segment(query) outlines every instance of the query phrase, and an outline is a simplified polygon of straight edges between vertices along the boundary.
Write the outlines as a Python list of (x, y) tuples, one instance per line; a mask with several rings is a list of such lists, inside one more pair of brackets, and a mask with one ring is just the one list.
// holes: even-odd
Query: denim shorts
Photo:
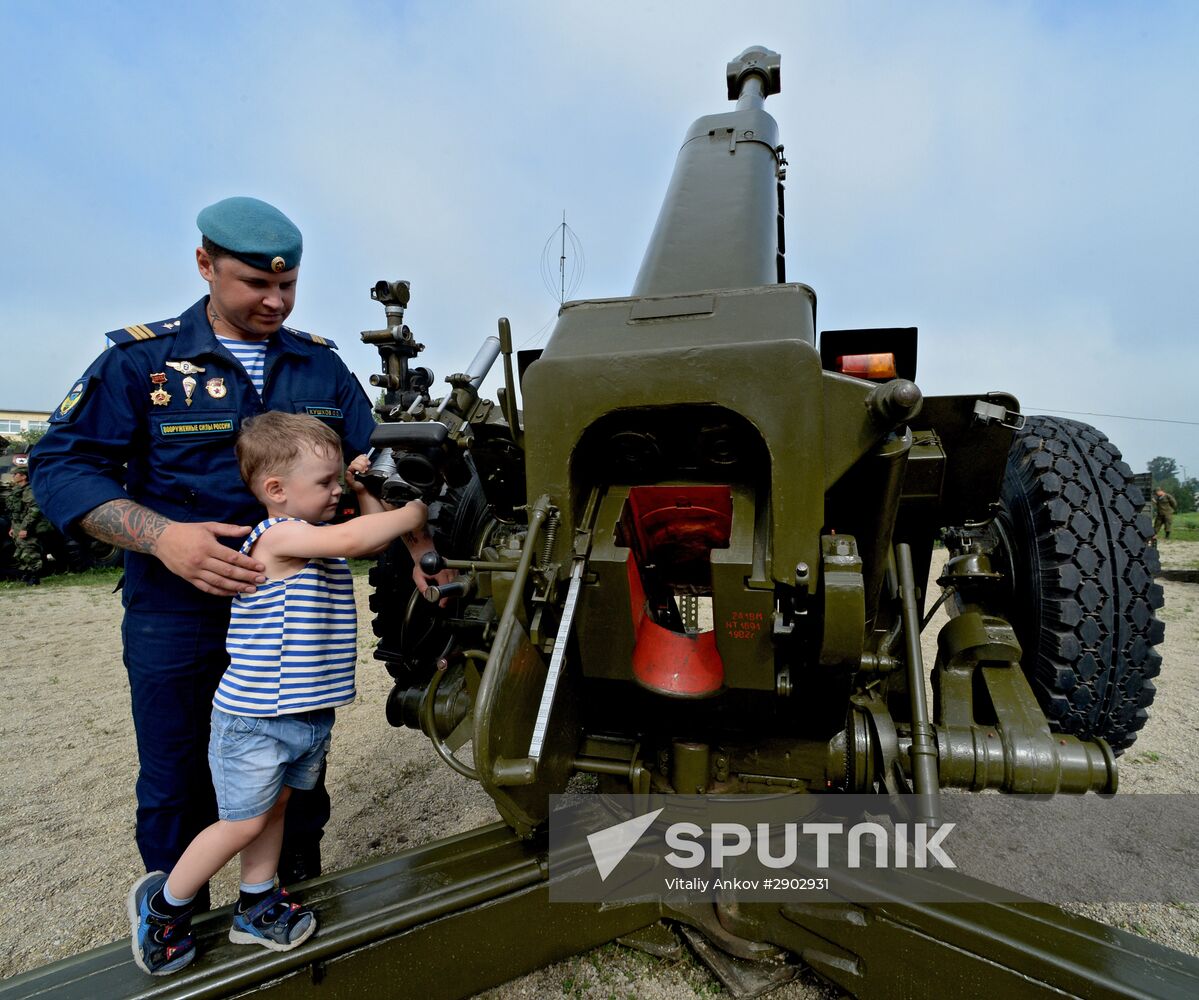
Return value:
[(328, 751), (335, 710), (331, 708), (267, 718), (229, 714), (214, 707), (211, 716), (211, 731), (208, 754), (220, 819), (230, 821), (245, 820), (265, 813), (274, 805), (284, 785), (296, 789), (312, 789), (317, 784), (322, 764)]

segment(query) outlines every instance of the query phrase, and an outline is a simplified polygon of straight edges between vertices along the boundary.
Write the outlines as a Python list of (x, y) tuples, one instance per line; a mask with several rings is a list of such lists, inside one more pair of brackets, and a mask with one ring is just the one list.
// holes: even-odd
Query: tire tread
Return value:
[(1147, 519), (1140, 512), (1142, 498), (1120, 453), (1102, 433), (1087, 424), (1059, 417), (1030, 416), (1013, 441), (1001, 496), (1018, 544), (1027, 547), (1027, 565), (1020, 581), (1030, 592), (1017, 597), (1016, 627), (1024, 649), (1024, 667), (1054, 729), (1083, 738), (1104, 738), (1118, 754), (1132, 745), (1145, 722), (1156, 691), (1150, 679), (1160, 671), (1160, 656), (1152, 647), (1162, 642), (1163, 626), (1153, 613), (1162, 606), (1162, 590), (1153, 578), (1158, 569), (1156, 551), (1150, 547)]

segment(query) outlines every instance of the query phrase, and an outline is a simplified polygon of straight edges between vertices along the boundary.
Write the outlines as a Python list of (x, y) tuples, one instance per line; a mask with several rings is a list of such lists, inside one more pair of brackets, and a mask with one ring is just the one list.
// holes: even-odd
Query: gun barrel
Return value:
[(766, 97), (780, 90), (779, 55), (761, 48), (749, 48), (728, 65), (728, 99), (737, 101), (737, 110), (698, 119), (687, 133), (632, 293), (637, 296), (677, 294), (708, 289), (751, 287), (784, 281), (781, 183), (782, 175), (777, 123), (763, 108)]
[(501, 347), (501, 342), (497, 336), (489, 336), (484, 341), (465, 373), (470, 377), (470, 383), (475, 389), (479, 388), (499, 354)]

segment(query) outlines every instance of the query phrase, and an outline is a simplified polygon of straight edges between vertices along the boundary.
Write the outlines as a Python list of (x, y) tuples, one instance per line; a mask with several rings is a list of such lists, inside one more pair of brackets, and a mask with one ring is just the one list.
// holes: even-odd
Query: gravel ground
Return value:
[[(8, 645), (2, 672), (8, 707), (0, 722), (0, 757), (7, 766), (0, 797), (0, 976), (7, 977), (127, 934), (123, 895), (141, 870), (132, 831), (136, 764), (127, 682), (120, 659), (119, 600), (103, 584), (82, 587), (0, 588), (0, 623)], [(340, 710), (328, 775), (335, 808), (325, 841), (325, 867), (332, 870), (481, 825), (496, 818), (490, 800), (472, 783), (443, 767), (420, 735), (387, 726), (382, 709), (391, 680), (370, 657), (371, 637), (364, 627), (360, 647), (360, 693), (357, 703)], [(1199, 791), (1199, 617), (1199, 584), (1167, 582), (1163, 618), (1167, 625), (1158, 698), (1142, 736), (1121, 761), (1121, 794)], [(720, 986), (691, 958), (662, 962), (613, 944), (489, 991), (487, 997), (682, 998), (720, 993)], [(1193, 905), (1106, 904), (1075, 907), (1079, 912), (1199, 957), (1199, 913)], [(1161, 552), (1165, 568), (1199, 567), (1199, 543), (1163, 542)], [(786, 999), (837, 996), (810, 977), (784, 986), (771, 996)], [(237, 890), (233, 864), (214, 882), (214, 903), (230, 903)], [(33, 939), (21, 930), (34, 923), (55, 931)], [(935, 624), (926, 631), (926, 655), (930, 664)], [(365, 579), (357, 578), (360, 608), (366, 607)]]

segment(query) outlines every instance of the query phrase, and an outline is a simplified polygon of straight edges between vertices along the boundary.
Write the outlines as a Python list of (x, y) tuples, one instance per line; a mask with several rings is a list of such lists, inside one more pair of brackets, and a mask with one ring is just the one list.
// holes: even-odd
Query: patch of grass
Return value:
[(586, 958), (593, 970), (598, 983), (602, 984), (606, 984), (610, 981), (611, 976), (604, 963), (603, 957), (599, 951), (594, 951)]
[[(44, 577), (39, 585), (39, 589), (52, 589), (64, 587), (74, 587), (106, 584), (111, 590), (122, 576), (122, 570), (118, 568), (95, 568), (79, 573), (65, 573)], [(0, 589), (5, 591), (33, 589), (18, 580), (0, 580)]]
[(1199, 541), (1199, 511), (1182, 514), (1176, 514), (1174, 518), (1170, 540), (1189, 541)]
[[(114, 568), (93, 568), (80, 573), (62, 573), (44, 577), (38, 587), (44, 589), (98, 585), (107, 585), (110, 590), (115, 587), (123, 572), (119, 566)], [(349, 565), (353, 576), (366, 576), (374, 564), (374, 560), (350, 560)], [(33, 590), (20, 580), (8, 579), (0, 579), (0, 592)]]

